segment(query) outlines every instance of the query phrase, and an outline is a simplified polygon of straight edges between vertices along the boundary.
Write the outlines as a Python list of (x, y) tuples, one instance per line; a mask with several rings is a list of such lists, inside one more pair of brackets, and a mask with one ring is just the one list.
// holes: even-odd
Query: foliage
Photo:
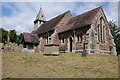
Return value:
[(0, 28), (0, 42), (2, 42), (2, 30)]
[(8, 31), (3, 29), (4, 28), (0, 28), (0, 38), (1, 42), (6, 43), (7, 39), (7, 37)]
[(120, 28), (118, 28), (115, 22), (116, 21), (109, 21), (110, 28), (111, 30), (111, 34), (113, 35), (115, 44), (116, 44), (116, 50), (119, 55), (120, 53)]
[(14, 30), (10, 30), (10, 42), (13, 42), (11, 43), (16, 42), (17, 36), (16, 31)]
[(23, 34), (21, 32), (19, 36), (18, 34), (17, 37), (16, 43), (20, 44), (22, 39)]
[(10, 30), (8, 33), (8, 31), (3, 28), (0, 28), (0, 39), (2, 43), (3, 41), (4, 45), (7, 41), (7, 36), (9, 32), (10, 39), (10, 42), (20, 44), (20, 42), (22, 38), (22, 34), (21, 32), (19, 36), (16, 31), (17, 30)]

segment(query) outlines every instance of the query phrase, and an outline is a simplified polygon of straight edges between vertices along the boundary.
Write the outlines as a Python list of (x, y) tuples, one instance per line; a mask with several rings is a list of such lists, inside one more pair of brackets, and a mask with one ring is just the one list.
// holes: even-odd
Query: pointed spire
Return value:
[(46, 19), (43, 12), (42, 8), (42, 4), (40, 8), (40, 9), (36, 17), (35, 21), (39, 20), (44, 21), (46, 21)]
[(38, 13), (34, 22), (34, 30), (37, 30), (40, 26), (42, 24), (46, 22), (46, 19), (42, 9), (42, 4)]

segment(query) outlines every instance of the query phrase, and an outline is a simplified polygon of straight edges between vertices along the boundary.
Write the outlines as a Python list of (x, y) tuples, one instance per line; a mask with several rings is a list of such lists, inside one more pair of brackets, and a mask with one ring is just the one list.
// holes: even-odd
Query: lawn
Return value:
[(62, 53), (58, 55), (60, 56), (46, 56), (41, 53), (30, 53), (12, 52), (3, 52), (2, 55), (2, 73), (3, 71), (2, 77), (5, 78), (72, 78), (76, 77), (79, 78), (117, 78), (118, 76), (118, 58), (117, 56), (107, 55), (87, 55), (87, 57), (81, 57), (81, 55), (77, 53)]

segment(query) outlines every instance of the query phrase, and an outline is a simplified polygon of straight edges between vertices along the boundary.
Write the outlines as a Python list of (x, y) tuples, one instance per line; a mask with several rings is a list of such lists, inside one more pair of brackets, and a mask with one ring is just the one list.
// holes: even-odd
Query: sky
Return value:
[(34, 26), (33, 21), (34, 21), (41, 6), (42, 6), (43, 11), (45, 16), (47, 20), (51, 19), (69, 10), (70, 10), (73, 16), (76, 16), (81, 14), (92, 9), (96, 8), (100, 6), (102, 6), (103, 9), (105, 14), (106, 14), (108, 21), (112, 20), (116, 21), (117, 24), (118, 22), (118, 2), (7, 2), (7, 0), (3, 1), (5, 2), (0, 3), (0, 26), (1, 26), (6, 29), (8, 30), (13, 29), (15, 29), (16, 30), (18, 34), (26, 31), (27, 32), (31, 32), (33, 30)]

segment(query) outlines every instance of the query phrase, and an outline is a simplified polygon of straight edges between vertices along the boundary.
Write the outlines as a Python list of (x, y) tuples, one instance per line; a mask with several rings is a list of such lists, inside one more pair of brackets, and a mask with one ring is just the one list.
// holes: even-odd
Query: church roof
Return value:
[(92, 21), (97, 13), (100, 9), (102, 7), (99, 7), (94, 9), (79, 15), (71, 18), (66, 25), (63, 26), (61, 30), (59, 30), (59, 34), (60, 33), (71, 30), (84, 27), (89, 25), (92, 24)]
[(39, 34), (46, 33), (46, 32), (54, 30), (56, 26), (67, 13), (71, 11), (68, 11), (64, 13), (46, 22), (42, 24), (41, 25), (37, 30), (32, 32), (32, 33), (37, 34)]
[[(77, 16), (70, 18), (68, 22), (63, 26), (60, 27), (58, 31), (58, 33), (61, 33), (67, 31), (76, 29), (84, 27), (92, 24), (92, 22), (97, 13), (101, 8), (102, 7), (97, 7), (99, 8), (96, 8), (92, 10), (86, 12)], [(56, 26), (67, 13), (71, 11), (68, 11), (64, 13), (48, 21), (47, 21), (43, 24), (35, 31), (34, 31), (31, 33), (38, 34), (42, 34), (47, 32), (50, 31), (54, 30)]]
[(23, 38), (25, 42), (34, 43), (39, 43), (39, 39), (37, 35), (35, 34), (27, 33), (23, 33)]
[(35, 22), (37, 20), (46, 21), (46, 19), (43, 12), (42, 7), (41, 7), (36, 17)]

